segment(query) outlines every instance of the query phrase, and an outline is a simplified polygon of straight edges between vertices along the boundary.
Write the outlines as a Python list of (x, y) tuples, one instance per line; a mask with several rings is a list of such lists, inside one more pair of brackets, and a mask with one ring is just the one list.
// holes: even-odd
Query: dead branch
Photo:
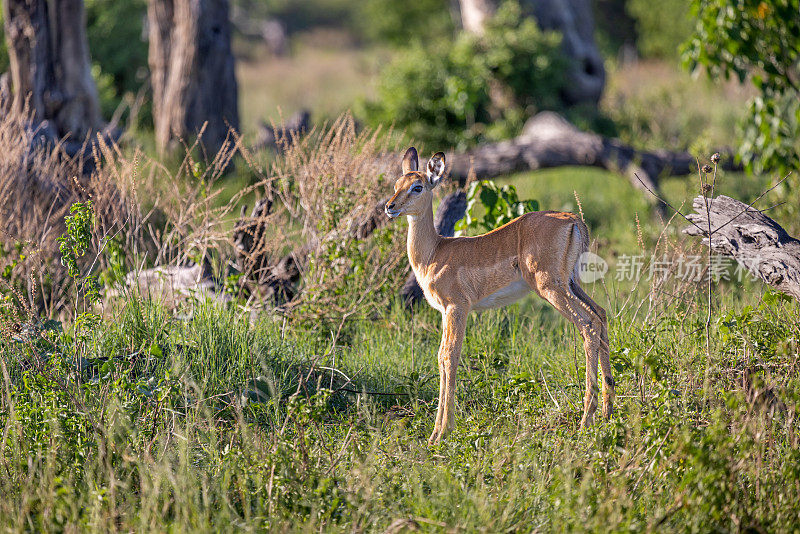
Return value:
[[(648, 186), (653, 192), (659, 193), (659, 178), (664, 175), (679, 176), (697, 173), (695, 158), (687, 152), (674, 152), (665, 150), (649, 151), (638, 150), (615, 139), (608, 138), (594, 133), (581, 131), (556, 112), (542, 112), (529, 119), (519, 137), (511, 140), (486, 144), (467, 152), (454, 155), (450, 177), (464, 186), (471, 167), (477, 179), (486, 179), (515, 172), (563, 166), (594, 166), (625, 176), (635, 188), (644, 191)], [(728, 170), (739, 170), (729, 152), (719, 151), (723, 156), (721, 168)], [(646, 195), (647, 200), (663, 213), (665, 206), (657, 198)]]

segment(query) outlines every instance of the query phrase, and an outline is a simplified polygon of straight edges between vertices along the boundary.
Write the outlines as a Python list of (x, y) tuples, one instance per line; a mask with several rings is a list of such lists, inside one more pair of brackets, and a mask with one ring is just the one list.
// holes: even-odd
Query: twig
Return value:
[(545, 377), (541, 369), (540, 370), (540, 375), (541, 375), (547, 392), (551, 399), (554, 403), (558, 410), (561, 410), (559, 403), (556, 400), (551, 393), (547, 384), (547, 382)]
[(409, 393), (400, 393), (378, 392), (374, 391), (358, 390), (347, 388), (340, 388), (336, 390), (336, 392), (343, 391), (358, 394), (372, 395), (379, 396), (409, 396)]
[(634, 175), (637, 179), (648, 192), (666, 205), (692, 225), (696, 227), (701, 231), (704, 231), (701, 227), (692, 221), (687, 218), (684, 214), (677, 209), (671, 204), (651, 190), (641, 179), (635, 172)]

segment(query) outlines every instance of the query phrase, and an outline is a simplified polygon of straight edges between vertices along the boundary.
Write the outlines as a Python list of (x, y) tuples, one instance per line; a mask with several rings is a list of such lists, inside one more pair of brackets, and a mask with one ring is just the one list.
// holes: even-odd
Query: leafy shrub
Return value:
[(693, 0), (692, 7), (698, 22), (693, 35), (684, 47), (684, 62), (693, 71), (703, 66), (713, 78), (736, 76), (741, 83), (750, 79), (760, 94), (753, 100), (741, 133), (743, 141), (739, 148), (739, 155), (749, 170), (755, 173), (777, 171), (782, 173), (800, 168), (800, 87), (797, 76), (797, 63), (800, 58), (800, 2), (796, 0), (737, 0), (733, 3), (723, 0)]
[(369, 123), (374, 125), (392, 123), (401, 128), (414, 139), (436, 147), (465, 147), (487, 139), (500, 139), (516, 134), (526, 118), (541, 109), (550, 109), (559, 106), (559, 91), (563, 86), (564, 58), (559, 49), (560, 38), (557, 33), (541, 31), (532, 18), (522, 17), (518, 3), (505, 2), (487, 25), (485, 35), (478, 37), (462, 32), (452, 43), (448, 40), (417, 43), (407, 52), (399, 56), (382, 72), (378, 86), (378, 100), (365, 104), (364, 111)]
[(355, 16), (362, 33), (371, 40), (404, 46), (413, 41), (429, 41), (433, 39), (451, 38), (454, 27), (449, 4), (446, 0), (422, 0), (415, 2), (399, 2), (395, 0), (365, 0), (359, 3)]
[(653, 2), (646, 0), (628, 0), (626, 7), (631, 16), (636, 20), (637, 40), (636, 44), (639, 51), (643, 56), (673, 59), (679, 57), (681, 44), (690, 36), (692, 28), (692, 20), (690, 14), (690, 0), (667, 0), (659, 2)]
[(87, 23), (87, 36), (91, 58), (94, 64), (93, 75), (98, 85), (102, 110), (105, 117), (110, 117), (124, 97), (133, 100), (133, 96), (142, 86), (148, 77), (147, 64), (148, 45), (144, 27), (146, 12), (146, 0), (85, 0)]
[[(499, 227), (528, 212), (539, 210), (539, 203), (535, 200), (520, 200), (513, 185), (498, 186), (495, 182), (488, 180), (474, 181), (470, 186), (467, 193), (467, 208), (465, 217), (456, 223), (456, 229), (460, 234), (472, 230), (487, 232)], [(482, 208), (482, 218), (478, 218), (477, 202)]]
[[(136, 228), (142, 217), (133, 201), (130, 186), (118, 174), (96, 170), (89, 176), (83, 176), (80, 163), (72, 160), (59, 149), (36, 142), (37, 132), (31, 129), (28, 114), (7, 113), (0, 121), (0, 150), (3, 154), (0, 164), (0, 235), (0, 271), (7, 285), (1, 289), (12, 289), (26, 296), (27, 304), (38, 311), (46, 310), (45, 315), (58, 313), (68, 308), (72, 300), (67, 283), (67, 268), (59, 263), (59, 237), (65, 232), (71, 205), (91, 199), (96, 216), (80, 226), (94, 236), (118, 234), (129, 246), (133, 235), (121, 227)], [(70, 267), (74, 273), (92, 263), (99, 249), (93, 248), (83, 257), (74, 257)], [(81, 239), (82, 247), (88, 240)]]

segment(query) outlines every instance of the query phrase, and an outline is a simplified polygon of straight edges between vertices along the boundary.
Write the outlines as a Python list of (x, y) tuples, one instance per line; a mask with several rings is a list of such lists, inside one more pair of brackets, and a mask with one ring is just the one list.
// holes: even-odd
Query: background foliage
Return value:
[(639, 52), (643, 57), (652, 58), (664, 58), (673, 59), (679, 57), (681, 44), (691, 35), (693, 20), (691, 16), (690, 0), (667, 0), (656, 2), (645, 0), (629, 0), (625, 3), (628, 13), (635, 19), (637, 35), (636, 45)]
[(507, 1), (501, 7), (481, 38), (461, 32), (454, 40), (444, 39), (414, 44), (407, 53), (400, 55), (384, 70), (378, 83), (378, 99), (366, 103), (365, 112), (370, 124), (392, 123), (412, 137), (432, 146), (465, 148), (483, 140), (493, 140), (510, 137), (519, 131), (525, 119), (540, 109), (552, 109), (559, 106), (559, 91), (563, 84), (564, 59), (559, 49), (560, 38), (556, 33), (540, 31), (533, 19), (520, 17), (519, 4)]
[(84, 0), (87, 18), (87, 34), (90, 52), (94, 65), (93, 74), (98, 83), (103, 115), (109, 118), (126, 95), (129, 103), (147, 80), (147, 58), (148, 46), (145, 32), (146, 4), (145, 0)]
[(800, 73), (798, 65), (800, 58), (800, 3), (796, 0), (738, 0), (732, 4), (721, 0), (693, 0), (693, 14), (697, 20), (696, 30), (685, 50), (685, 63), (694, 70), (702, 66), (714, 77), (736, 77), (739, 81), (752, 83), (760, 94), (751, 101), (749, 114), (742, 127), (742, 142), (738, 153), (752, 172), (777, 171), (783, 174), (800, 166)]

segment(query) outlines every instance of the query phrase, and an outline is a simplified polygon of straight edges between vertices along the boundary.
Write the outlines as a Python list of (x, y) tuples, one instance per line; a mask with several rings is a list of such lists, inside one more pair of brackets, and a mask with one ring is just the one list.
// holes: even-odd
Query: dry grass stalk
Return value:
[[(357, 133), (353, 117), (345, 113), (329, 126), (314, 129), (305, 137), (293, 139), (273, 167), (277, 193), (288, 213), (300, 227), (310, 253), (303, 269), (303, 291), (290, 304), (290, 308), (312, 319), (327, 318), (335, 322), (363, 314), (388, 302), (388, 287), (395, 291), (406, 268), (403, 258), (404, 239), (395, 236), (398, 226), (384, 227), (385, 215), (376, 213), (376, 206), (387, 197), (398, 169), (397, 154), (399, 147), (391, 132), (368, 130)], [(365, 221), (373, 220), (377, 232), (368, 234), (363, 229)]]

